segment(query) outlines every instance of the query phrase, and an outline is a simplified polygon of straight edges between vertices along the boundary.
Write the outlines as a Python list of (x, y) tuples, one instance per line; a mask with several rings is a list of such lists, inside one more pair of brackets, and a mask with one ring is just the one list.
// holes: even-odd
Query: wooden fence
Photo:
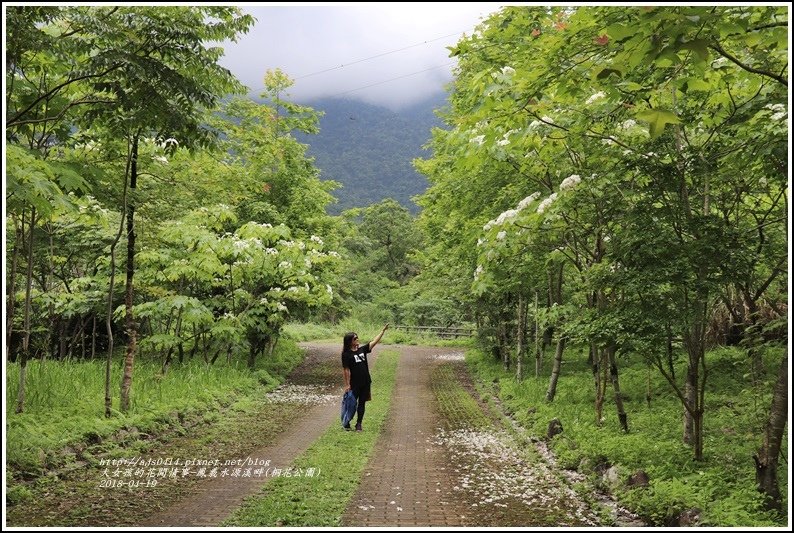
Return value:
[(454, 327), (432, 326), (417, 326), (395, 325), (389, 327), (396, 330), (409, 332), (410, 333), (416, 333), (432, 335), (441, 338), (446, 339), (473, 336), (475, 329), (474, 327)]

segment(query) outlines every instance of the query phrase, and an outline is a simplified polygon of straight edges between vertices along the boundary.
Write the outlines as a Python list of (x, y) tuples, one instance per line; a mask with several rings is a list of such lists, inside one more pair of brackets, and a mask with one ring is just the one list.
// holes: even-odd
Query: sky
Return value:
[(229, 69), (256, 95), (262, 92), (264, 72), (278, 67), (296, 82), (289, 92), (289, 98), (299, 104), (320, 97), (335, 97), (357, 99), (397, 110), (442, 92), (451, 78), (456, 59), (450, 57), (446, 46), (453, 46), (463, 33), (471, 34), (478, 23), (490, 13), (499, 10), (499, 3), (372, 3), (351, 5), (246, 5), (241, 8), (256, 18), (256, 24), (235, 43), (222, 43), (226, 53), (219, 63)]

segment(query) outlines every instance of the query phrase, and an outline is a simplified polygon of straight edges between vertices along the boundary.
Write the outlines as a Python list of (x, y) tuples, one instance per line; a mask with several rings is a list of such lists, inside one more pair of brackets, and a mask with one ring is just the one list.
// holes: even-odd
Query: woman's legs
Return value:
[(364, 416), (365, 408), (365, 404), (370, 396), (370, 387), (361, 387), (353, 389), (354, 395), (357, 400), (357, 412), (356, 429), (359, 430), (361, 429), (361, 424)]

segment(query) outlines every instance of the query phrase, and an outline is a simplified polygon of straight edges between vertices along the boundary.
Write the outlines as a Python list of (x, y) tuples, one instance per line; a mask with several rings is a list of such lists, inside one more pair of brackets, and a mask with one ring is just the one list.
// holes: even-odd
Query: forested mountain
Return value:
[(328, 207), (335, 215), (346, 208), (369, 206), (385, 198), (393, 198), (415, 213), (419, 208), (411, 201), (412, 197), (425, 191), (427, 179), (413, 169), (412, 160), (417, 157), (426, 157), (428, 153), (420, 148), (430, 140), (430, 128), (441, 123), (432, 111), (446, 105), (446, 94), (442, 93), (398, 112), (355, 100), (330, 98), (307, 102), (311, 107), (326, 114), (320, 119), (320, 135), (295, 134), (299, 140), (309, 145), (308, 154), (316, 159), (315, 164), (321, 171), (321, 179), (339, 181), (344, 185), (333, 193), (339, 202)]

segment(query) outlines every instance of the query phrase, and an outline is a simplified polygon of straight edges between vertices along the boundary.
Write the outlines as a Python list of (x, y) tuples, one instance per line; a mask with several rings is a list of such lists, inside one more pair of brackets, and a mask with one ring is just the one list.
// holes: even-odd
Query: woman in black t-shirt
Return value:
[[(348, 333), (343, 337), (342, 364), (346, 391), (352, 390), (357, 402), (357, 418), (355, 428), (357, 432), (363, 430), (361, 425), (365, 409), (365, 402), (371, 399), (371, 378), (369, 373), (367, 355), (377, 345), (388, 328), (388, 324), (386, 324), (376, 338), (363, 346), (359, 344), (358, 335), (353, 332)], [(349, 423), (343, 427), (347, 430), (351, 430)]]

